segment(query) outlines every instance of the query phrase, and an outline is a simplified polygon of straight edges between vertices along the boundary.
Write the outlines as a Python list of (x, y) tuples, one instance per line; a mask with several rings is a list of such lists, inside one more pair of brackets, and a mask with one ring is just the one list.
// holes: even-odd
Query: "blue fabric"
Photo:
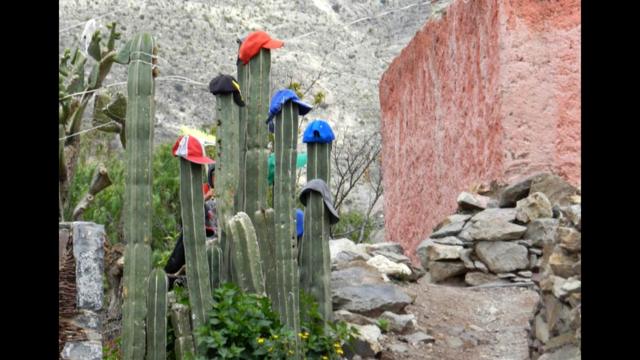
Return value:
[(303, 143), (330, 143), (336, 138), (330, 126), (325, 120), (317, 119), (309, 123), (303, 134)]
[(296, 222), (297, 232), (297, 236), (300, 237), (303, 235), (304, 229), (303, 222), (304, 224), (304, 214), (302, 210), (297, 208), (296, 211)]
[(270, 103), (269, 116), (267, 122), (271, 131), (272, 124), (271, 123), (274, 117), (282, 110), (282, 106), (288, 101), (290, 100), (297, 104), (299, 111), (299, 115), (304, 115), (308, 113), (312, 108), (312, 106), (301, 101), (298, 97), (295, 92), (289, 89), (282, 89), (277, 92), (272, 98)]

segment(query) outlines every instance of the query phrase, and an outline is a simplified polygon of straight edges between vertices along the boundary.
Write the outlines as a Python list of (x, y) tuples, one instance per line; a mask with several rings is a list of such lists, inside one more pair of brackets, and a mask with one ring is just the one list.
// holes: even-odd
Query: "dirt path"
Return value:
[(529, 319), (533, 312), (539, 297), (534, 290), (520, 287), (473, 289), (431, 284), (426, 281), (417, 282), (402, 286), (408, 294), (416, 297), (414, 304), (407, 306), (406, 311), (416, 315), (418, 326), (436, 339), (434, 343), (413, 346), (399, 341), (397, 336), (389, 336), (381, 342), (385, 350), (381, 358), (411, 360), (415, 359), (464, 360), (529, 360), (527, 327)]

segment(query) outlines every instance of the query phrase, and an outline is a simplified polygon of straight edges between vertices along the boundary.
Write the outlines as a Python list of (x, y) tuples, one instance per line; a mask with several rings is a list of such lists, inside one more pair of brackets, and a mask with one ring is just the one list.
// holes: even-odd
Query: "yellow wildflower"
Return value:
[(258, 344), (263, 344), (265, 341), (265, 339), (261, 337), (260, 336), (257, 340)]
[(337, 350), (336, 348), (336, 353), (339, 355), (343, 355), (344, 353), (342, 349), (338, 348)]
[(279, 338), (278, 335), (272, 335), (272, 338), (277, 340)]
[(322, 356), (321, 360), (322, 359), (323, 360), (327, 360), (330, 359), (326, 356)]

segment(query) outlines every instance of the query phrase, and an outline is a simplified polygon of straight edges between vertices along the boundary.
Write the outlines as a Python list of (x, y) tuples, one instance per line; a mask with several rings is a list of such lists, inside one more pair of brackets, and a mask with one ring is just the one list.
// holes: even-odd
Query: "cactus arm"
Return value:
[(265, 295), (265, 289), (264, 278), (262, 268), (262, 263), (255, 230), (250, 218), (245, 212), (240, 212), (229, 220), (227, 225), (233, 246), (233, 257), (232, 261), (235, 268), (233, 280), (236, 284), (245, 291), (262, 295)]
[(265, 289), (267, 294), (270, 299), (275, 299), (277, 296), (275, 258), (276, 245), (274, 232), (275, 230), (274, 220), (275, 214), (273, 207), (268, 209), (260, 209), (254, 214), (256, 234), (258, 235), (258, 242), (263, 264), (263, 271), (265, 283)]

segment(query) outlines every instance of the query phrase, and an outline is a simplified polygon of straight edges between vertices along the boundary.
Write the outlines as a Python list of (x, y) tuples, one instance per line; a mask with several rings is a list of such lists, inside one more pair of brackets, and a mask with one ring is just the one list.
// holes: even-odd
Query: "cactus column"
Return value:
[(168, 294), (167, 296), (168, 283), (166, 273), (161, 269), (154, 269), (149, 276), (149, 288), (147, 322), (147, 347), (146, 360), (166, 360), (167, 332), (167, 308)]
[(283, 106), (281, 112), (277, 114), (275, 121), (275, 163), (274, 186), (275, 234), (276, 249), (275, 253), (276, 283), (277, 295), (274, 301), (274, 307), (279, 312), (281, 321), (297, 334), (299, 330), (299, 278), (297, 262), (297, 234), (295, 226), (295, 181), (296, 151), (298, 128), (298, 105), (289, 100)]
[[(331, 277), (329, 243), (330, 219), (328, 210), (325, 209), (323, 197), (319, 192), (309, 191), (304, 216), (304, 232), (301, 244), (300, 255), (300, 281), (302, 290), (313, 297), (318, 304), (318, 310), (326, 321), (330, 321), (332, 317), (332, 303), (330, 285)], [(322, 179), (329, 187), (330, 179), (330, 162), (331, 142), (324, 143), (308, 141), (307, 146), (308, 161), (307, 166), (307, 179)]]
[(155, 88), (152, 65), (153, 61), (151, 54), (155, 51), (155, 42), (149, 34), (143, 33), (135, 36), (128, 45), (128, 98), (126, 116), (126, 131), (128, 139), (128, 145), (125, 152), (126, 162), (124, 206), (124, 237), (126, 241), (123, 292), (123, 343), (122, 350), (124, 359), (142, 360), (145, 354), (145, 325), (147, 293), (147, 281), (151, 266), (151, 203), (153, 130), (155, 110), (154, 101)]
[[(247, 65), (238, 62), (237, 72), (240, 86), (246, 101), (246, 106), (240, 109), (241, 144), (242, 148), (240, 162), (240, 182), (239, 211), (243, 211), (249, 215), (254, 225), (256, 224), (256, 212), (266, 208), (268, 183), (267, 184), (268, 161), (268, 129), (264, 122), (269, 110), (270, 92), (270, 70), (271, 64), (270, 60), (271, 54), (269, 49), (261, 49), (259, 53), (251, 59)], [(273, 254), (267, 252), (266, 238), (262, 232), (257, 233), (261, 256), (265, 264), (265, 270), (273, 260)], [(273, 275), (265, 271), (265, 275), (269, 278)]]
[(180, 157), (180, 191), (181, 213), (183, 225), (183, 236), (188, 288), (193, 317), (194, 329), (206, 324), (207, 312), (210, 308), (212, 301), (212, 293), (209, 272), (209, 265), (206, 250), (206, 239), (204, 219), (204, 202), (202, 194), (202, 165), (190, 162)]
[(243, 212), (239, 212), (227, 222), (227, 228), (232, 250), (232, 262), (234, 266), (233, 280), (238, 286), (245, 291), (262, 295), (265, 295), (265, 286), (262, 268), (262, 262), (258, 247), (256, 232), (249, 216)]
[(238, 209), (238, 182), (240, 171), (239, 167), (240, 161), (240, 125), (238, 121), (238, 107), (233, 101), (232, 94), (216, 95), (217, 111), (217, 147), (218, 161), (216, 161), (216, 171), (215, 186), (217, 194), (216, 202), (218, 219), (218, 236), (220, 240), (220, 247), (223, 254), (219, 281), (222, 283), (231, 281), (231, 255), (228, 230), (225, 228), (227, 223), (236, 213)]

